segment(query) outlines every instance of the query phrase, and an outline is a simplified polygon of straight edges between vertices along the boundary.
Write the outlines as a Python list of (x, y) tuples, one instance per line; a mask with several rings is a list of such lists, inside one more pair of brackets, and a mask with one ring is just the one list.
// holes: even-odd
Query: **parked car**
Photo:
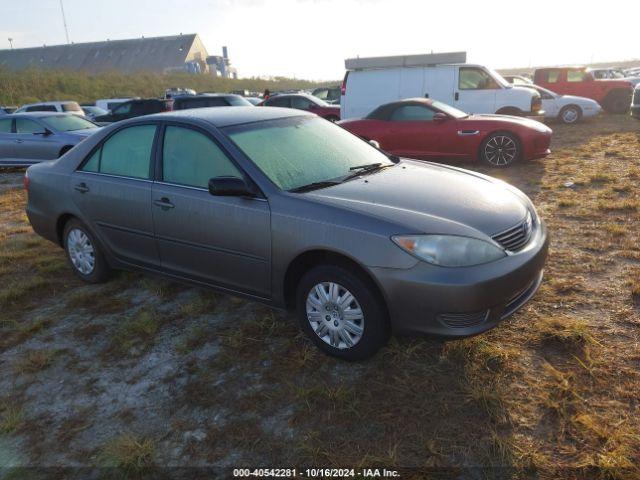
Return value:
[(524, 76), (518, 75), (503, 75), (503, 78), (509, 83), (513, 85), (522, 86), (528, 86), (533, 84), (532, 80), (531, 79)]
[(50, 102), (43, 102), (24, 105), (17, 109), (14, 113), (33, 112), (52, 112), (69, 113), (77, 115), (84, 116), (84, 113), (79, 104), (74, 101), (52, 101)]
[(434, 159), (473, 160), (479, 159), (488, 165), (498, 167), (508, 166), (519, 160), (527, 160), (545, 157), (550, 153), (549, 149), (552, 132), (546, 125), (530, 119), (497, 115), (469, 115), (455, 108), (437, 101), (417, 98), (394, 102), (380, 106), (363, 119), (340, 121), (339, 125), (364, 139), (376, 141), (383, 150), (396, 156), (428, 160)]
[(192, 96), (196, 95), (196, 91), (188, 88), (173, 87), (165, 90), (165, 99), (170, 99), (175, 98), (181, 96)]
[(541, 108), (541, 99), (537, 92), (510, 84), (496, 72), (480, 65), (450, 63), (433, 65), (429, 62), (438, 61), (438, 54), (434, 55), (351, 59), (346, 61), (347, 68), (353, 67), (347, 71), (342, 85), (341, 119), (361, 118), (382, 104), (409, 98), (428, 98), (450, 105), (468, 113), (492, 113), (523, 116), (539, 116)]
[(640, 120), (640, 85), (636, 86), (632, 104), (631, 109), (631, 113), (633, 117)]
[(58, 158), (89, 136), (99, 130), (98, 126), (82, 117), (68, 113), (36, 112), (32, 113), (17, 113), (0, 118), (0, 166), (7, 167), (20, 167), (27, 166), (44, 161)]
[(195, 108), (230, 106), (253, 106), (253, 104), (241, 96), (233, 94), (203, 94), (194, 96), (175, 97), (173, 105), (173, 110), (179, 110)]
[(601, 106), (594, 100), (588, 98), (569, 95), (559, 95), (552, 91), (536, 85), (531, 84), (527, 87), (534, 89), (540, 93), (542, 100), (543, 109), (545, 113), (545, 117), (549, 119), (556, 119), (566, 124), (574, 124), (585, 118), (592, 117), (598, 115), (602, 110)]
[(101, 108), (94, 105), (81, 105), (81, 107), (84, 113), (87, 118), (92, 119), (96, 117), (96, 116), (100, 116), (108, 114), (108, 111), (105, 110)]
[(121, 104), (133, 100), (139, 99), (139, 97), (128, 97), (124, 98), (120, 98), (102, 99), (96, 100), (95, 105), (103, 110), (110, 111), (114, 109)]
[(340, 120), (340, 106), (331, 105), (318, 98), (308, 94), (282, 94), (273, 96), (268, 99), (263, 101), (259, 106), (276, 107), (291, 108), (301, 110), (308, 111), (333, 122)]
[(5, 115), (14, 113), (17, 109), (19, 107), (13, 106), (0, 106), (0, 115)]
[(105, 128), (57, 161), (29, 167), (24, 182), (28, 192), (27, 216), (36, 233), (63, 247), (77, 276), (90, 284), (105, 281), (112, 269), (136, 269), (160, 274), (296, 311), (302, 330), (325, 352), (347, 360), (367, 358), (385, 344), (390, 331), (406, 334), (427, 333), (459, 338), (488, 330), (516, 311), (532, 297), (541, 283), (548, 244), (546, 228), (529, 199), (521, 191), (505, 183), (477, 173), (431, 163), (391, 159), (387, 155), (343, 129), (306, 112), (276, 108), (222, 107), (136, 118)]
[(574, 95), (589, 98), (596, 101), (607, 111), (613, 113), (624, 113), (628, 111), (633, 90), (632, 84), (625, 80), (596, 80), (592, 74), (583, 67), (557, 67), (555, 68), (545, 68), (537, 69), (534, 74), (534, 83), (562, 95)]
[(313, 90), (312, 95), (330, 104), (340, 104), (341, 92), (340, 85), (330, 87), (320, 87)]
[(608, 79), (612, 79), (627, 80), (635, 86), (640, 83), (640, 76), (632, 75), (628, 75), (624, 70), (617, 68), (600, 68), (598, 69), (590, 68), (586, 70), (591, 73), (596, 80)]
[(106, 114), (97, 116), (93, 120), (100, 124), (104, 124), (116, 122), (127, 119), (171, 110), (171, 107), (174, 101), (165, 99), (138, 99), (128, 101), (120, 104)]

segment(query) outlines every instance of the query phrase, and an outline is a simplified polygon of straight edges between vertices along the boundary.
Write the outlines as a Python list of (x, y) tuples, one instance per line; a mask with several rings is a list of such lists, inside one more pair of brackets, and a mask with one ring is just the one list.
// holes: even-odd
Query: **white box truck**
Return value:
[(361, 118), (382, 104), (408, 98), (430, 98), (453, 106), (467, 113), (516, 115), (521, 116), (541, 116), (541, 97), (535, 90), (511, 85), (496, 72), (483, 66), (466, 63), (466, 53), (462, 52), (385, 57), (345, 59), (346, 72), (341, 89), (341, 119)]

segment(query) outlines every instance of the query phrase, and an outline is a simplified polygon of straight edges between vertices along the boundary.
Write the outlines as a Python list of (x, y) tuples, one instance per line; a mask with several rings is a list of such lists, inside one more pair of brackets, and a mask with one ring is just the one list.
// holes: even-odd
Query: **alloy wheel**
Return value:
[(516, 159), (518, 152), (518, 148), (515, 141), (508, 136), (502, 135), (495, 135), (485, 144), (484, 152), (486, 160), (491, 164), (497, 166), (504, 166), (510, 164)]
[(95, 251), (90, 239), (86, 233), (79, 229), (74, 228), (69, 231), (67, 238), (67, 248), (70, 260), (77, 270), (84, 275), (90, 275), (93, 271), (95, 267)]
[(364, 315), (361, 307), (354, 295), (341, 285), (333, 282), (324, 282), (315, 285), (308, 293), (306, 301), (306, 310), (307, 318), (315, 334), (327, 344), (338, 349), (347, 349), (353, 347), (361, 340), (364, 330)]
[(562, 116), (563, 122), (569, 124), (575, 123), (578, 119), (579, 115), (577, 110), (574, 108), (568, 108), (563, 112)]

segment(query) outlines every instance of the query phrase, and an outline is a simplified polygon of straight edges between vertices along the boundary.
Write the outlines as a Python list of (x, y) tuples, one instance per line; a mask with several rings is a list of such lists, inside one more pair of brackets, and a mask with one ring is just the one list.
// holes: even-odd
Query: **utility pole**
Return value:
[(10, 44), (11, 50), (13, 50), (13, 38), (8, 38), (8, 40)]
[(67, 25), (66, 20), (63, 3), (63, 0), (60, 0), (60, 5), (62, 16), (65, 32), (67, 45), (68, 44), (70, 43), (68, 28)]

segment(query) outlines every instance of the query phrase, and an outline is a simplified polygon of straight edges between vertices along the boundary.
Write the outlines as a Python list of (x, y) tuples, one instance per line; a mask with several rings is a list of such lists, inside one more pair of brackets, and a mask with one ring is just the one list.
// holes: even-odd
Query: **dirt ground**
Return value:
[[(350, 364), (326, 357), (301, 335), (292, 317), (253, 302), (124, 272), (105, 285), (85, 286), (71, 273), (61, 249), (35, 236), (26, 220), (20, 173), (0, 174), (0, 468), (0, 478), (36, 478), (173, 474), (181, 467), (206, 468), (212, 476), (230, 476), (229, 467), (400, 467), (408, 478), (640, 478), (640, 239), (640, 122), (624, 116), (605, 116), (576, 126), (554, 125), (553, 154), (547, 159), (523, 163), (506, 170), (489, 170), (472, 163), (463, 166), (505, 179), (529, 195), (548, 224), (552, 240), (545, 280), (536, 297), (513, 317), (485, 335), (458, 341), (395, 338), (371, 361)], [(191, 477), (206, 470), (189, 470)]]

